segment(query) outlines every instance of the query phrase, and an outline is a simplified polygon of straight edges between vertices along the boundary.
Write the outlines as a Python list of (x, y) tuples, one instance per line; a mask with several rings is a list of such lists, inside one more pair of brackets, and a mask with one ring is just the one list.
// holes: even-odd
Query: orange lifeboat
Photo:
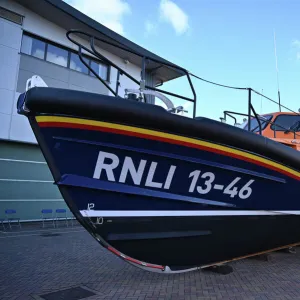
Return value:
[[(296, 150), (300, 151), (300, 115), (295, 113), (287, 112), (276, 112), (259, 116), (261, 123), (261, 135), (262, 135), (280, 143), (284, 144)], [(251, 123), (250, 130), (256, 133), (260, 134), (260, 131), (258, 121), (256, 118), (252, 118)], [(248, 129), (248, 122), (246, 121), (240, 126), (244, 129)]]

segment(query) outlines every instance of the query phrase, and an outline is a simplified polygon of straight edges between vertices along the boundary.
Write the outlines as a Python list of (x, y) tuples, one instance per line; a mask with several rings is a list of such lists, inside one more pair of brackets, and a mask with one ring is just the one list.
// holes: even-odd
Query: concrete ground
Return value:
[[(37, 299), (58, 300), (133, 299), (239, 299), (300, 299), (300, 248), (297, 248), (297, 253), (293, 254), (278, 252), (271, 254), (271, 261), (263, 261), (252, 259), (248, 259), (232, 263), (233, 273), (226, 275), (205, 271), (196, 271), (184, 274), (166, 275), (146, 272), (130, 265), (104, 249), (79, 225), (66, 227), (42, 229), (40, 225), (33, 226), (23, 226), (22, 230), (16, 229), (0, 232), (0, 299), (5, 300), (20, 299), (18, 300)], [(80, 298), (79, 294), (71, 296), (64, 291), (64, 295), (59, 296), (52, 294), (42, 297), (43, 294), (79, 286), (83, 288), (83, 292), (96, 294), (87, 298)]]

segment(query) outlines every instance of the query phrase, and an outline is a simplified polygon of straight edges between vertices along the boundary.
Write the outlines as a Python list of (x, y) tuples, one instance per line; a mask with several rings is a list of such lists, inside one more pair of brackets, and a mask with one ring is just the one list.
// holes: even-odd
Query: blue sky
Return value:
[[(282, 103), (294, 110), (300, 109), (300, 20), (298, 16), (300, 9), (300, 1), (292, 0), (174, 0), (150, 0), (146, 1), (136, 0), (65, 0), (67, 2), (91, 17), (151, 51), (173, 62), (206, 79), (228, 85), (254, 88), (268, 96), (277, 100), (277, 87), (273, 32), (275, 28), (276, 36), (280, 89)], [(194, 80), (198, 98), (197, 114), (216, 119), (222, 115), (223, 110), (232, 110), (245, 112), (247, 104), (247, 92), (224, 89)], [(253, 96), (253, 102), (258, 113), (267, 113), (279, 109), (274, 105), (264, 100), (262, 107), (260, 96)], [(167, 85), (173, 92), (190, 95), (189, 89), (186, 81), (181, 79)]]

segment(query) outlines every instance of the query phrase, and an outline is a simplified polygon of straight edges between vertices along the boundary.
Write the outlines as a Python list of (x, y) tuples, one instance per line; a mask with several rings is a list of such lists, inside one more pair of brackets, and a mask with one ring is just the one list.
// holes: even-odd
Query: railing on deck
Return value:
[[(78, 54), (81, 61), (95, 76), (114, 96), (118, 97), (118, 88), (119, 84), (117, 81), (116, 90), (112, 89), (107, 82), (100, 77), (85, 61), (83, 57), (82, 50), (84, 50), (95, 56), (99, 59), (109, 64), (118, 70), (119, 74), (127, 76), (130, 80), (139, 85), (141, 91), (146, 89), (155, 91), (164, 94), (185, 100), (186, 101), (193, 102), (193, 119), (196, 115), (196, 93), (191, 80), (189, 72), (183, 68), (170, 63), (164, 62), (141, 54), (128, 48), (121, 46), (90, 34), (79, 30), (69, 30), (66, 35), (69, 40), (78, 46)], [(149, 61), (152, 61), (159, 64), (167, 67), (171, 69), (175, 69), (183, 73), (187, 77), (193, 96), (193, 98), (186, 97), (147, 85), (146, 84), (146, 66)], [(132, 76), (109, 59), (99, 52), (96, 48), (95, 43), (96, 41), (104, 43), (135, 55), (142, 59), (141, 66), (141, 80), (139, 81)], [(89, 42), (90, 48), (86, 47), (80, 42), (71, 37), (73, 35), (80, 35), (85, 37)]]
[[(272, 124), (274, 123), (269, 120), (263, 120), (256, 111), (252, 103), (252, 92), (278, 105), (281, 112), (281, 107), (300, 116), (300, 114), (292, 110), (278, 102), (262, 94), (251, 88), (235, 87), (216, 83), (202, 78), (189, 72), (185, 69), (170, 63), (155, 59), (141, 54), (128, 48), (79, 30), (69, 30), (66, 35), (71, 42), (78, 46), (78, 54), (81, 61), (95, 76), (114, 96), (119, 97), (118, 93), (119, 81), (120, 75), (125, 75), (136, 84), (140, 86), (140, 91), (151, 90), (187, 101), (193, 102), (193, 118), (196, 118), (196, 107), (197, 97), (191, 78), (193, 77), (204, 82), (225, 88), (247, 91), (248, 95), (248, 110), (247, 114), (225, 111), (224, 113), (224, 117), (228, 116), (232, 118), (236, 121), (236, 118), (232, 115), (246, 116), (248, 120), (247, 131), (254, 131), (259, 127), (259, 133), (262, 134), (262, 121)], [(147, 85), (146, 84), (146, 66), (149, 61), (152, 61), (166, 67), (180, 71), (187, 77), (193, 96), (193, 98), (183, 96)], [(95, 42), (99, 42), (104, 43), (135, 55), (141, 58), (141, 77), (140, 82), (135, 78), (102, 54), (96, 49)], [(85, 61), (83, 57), (83, 49), (99, 59), (109, 64), (118, 70), (116, 89), (116, 91), (92, 69)], [(76, 40), (72, 37), (73, 35), (82, 36), (89, 41), (89, 48), (85, 46), (80, 42)], [(255, 129), (251, 129), (251, 119), (257, 119), (258, 125)], [(297, 133), (289, 128), (285, 128), (277, 124), (273, 125), (294, 133), (294, 137), (299, 136)], [(274, 132), (274, 137), (276, 137), (276, 129)]]

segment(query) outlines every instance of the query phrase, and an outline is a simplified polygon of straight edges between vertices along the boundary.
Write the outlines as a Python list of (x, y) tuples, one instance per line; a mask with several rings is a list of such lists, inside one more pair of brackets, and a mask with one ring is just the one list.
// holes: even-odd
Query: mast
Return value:
[(278, 73), (279, 74), (278, 68), (277, 55), (276, 46), (276, 42), (275, 29), (274, 32), (274, 42), (275, 58), (276, 66), (277, 80), (278, 96), (279, 110), (281, 113), (281, 103), (280, 96), (279, 81), (279, 77)]
[(261, 110), (260, 114), (262, 114), (262, 109), (263, 105), (262, 100), (263, 90), (262, 88), (260, 100), (261, 100)]

